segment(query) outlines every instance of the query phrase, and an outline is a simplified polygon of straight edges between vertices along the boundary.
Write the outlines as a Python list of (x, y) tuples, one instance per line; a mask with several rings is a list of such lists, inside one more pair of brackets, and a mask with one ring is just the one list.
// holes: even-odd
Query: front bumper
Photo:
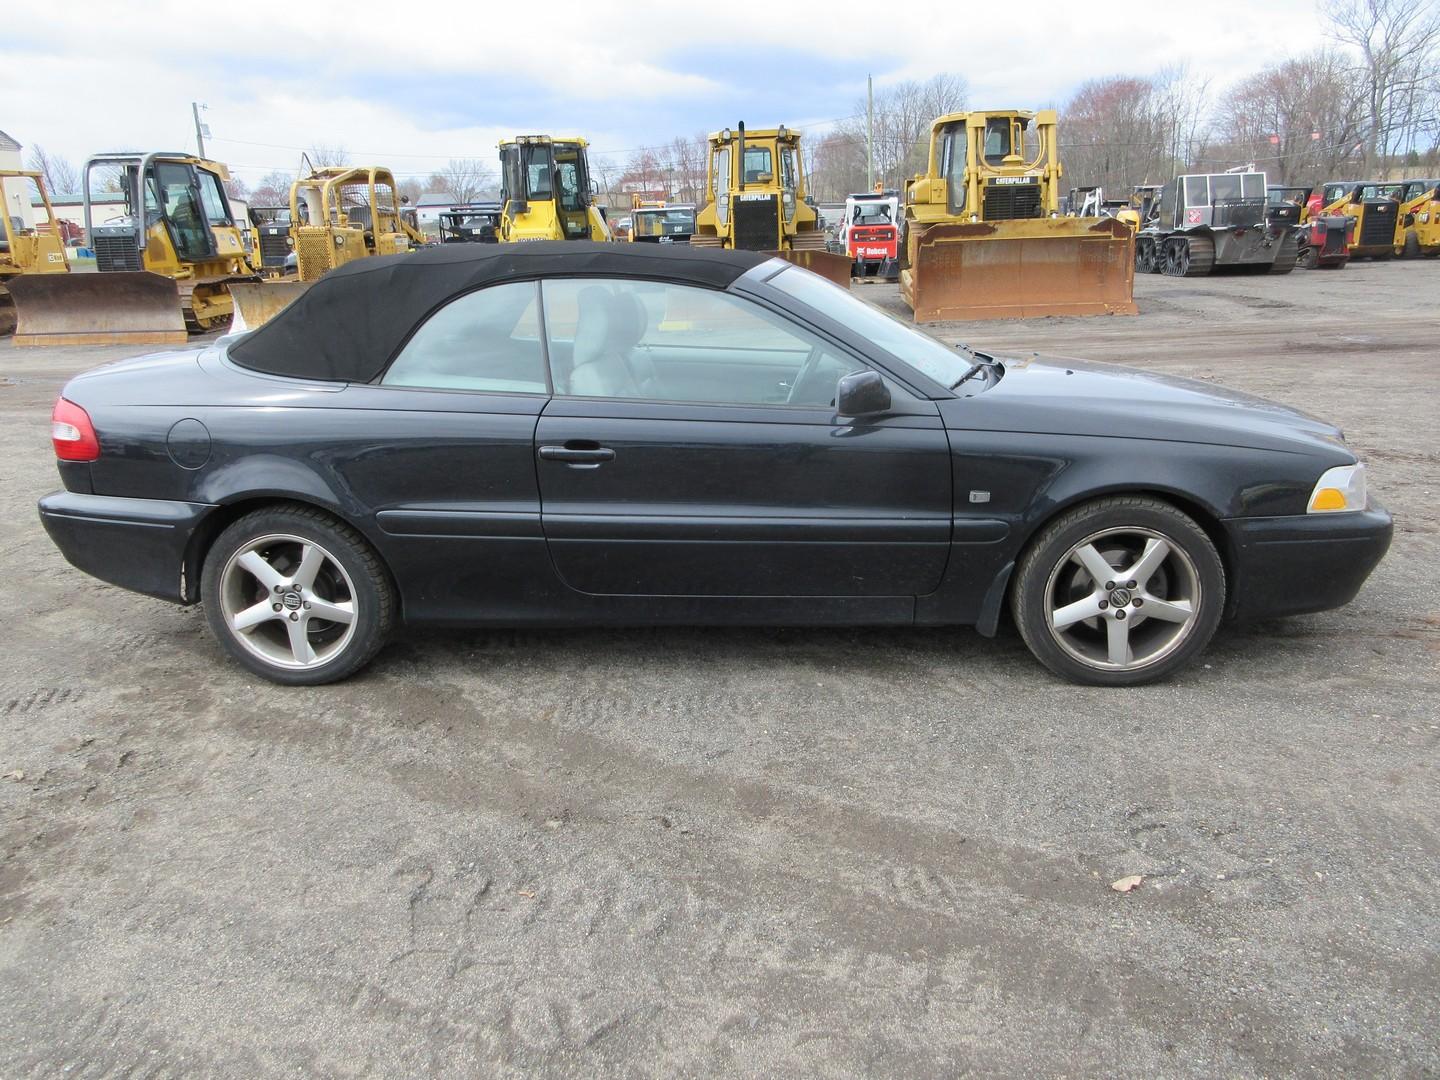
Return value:
[(103, 496), (57, 491), (39, 500), (39, 511), (42, 524), (62, 554), (75, 567), (99, 579), (124, 588), (177, 603), (193, 600), (193, 583), (188, 590), (184, 578), (185, 556), (198, 525), (214, 507), (208, 504)]
[(1392, 515), (1375, 505), (1361, 512), (1233, 519), (1224, 521), (1234, 556), (1228, 613), (1237, 618), (1266, 618), (1329, 610), (1350, 602), (1389, 548), (1393, 532)]

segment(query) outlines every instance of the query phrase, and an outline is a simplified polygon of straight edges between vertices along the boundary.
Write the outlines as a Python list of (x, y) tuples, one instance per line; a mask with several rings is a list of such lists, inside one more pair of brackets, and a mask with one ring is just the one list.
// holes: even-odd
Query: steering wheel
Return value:
[(786, 404), (796, 404), (796, 395), (818, 368), (823, 352), (819, 345), (814, 345), (809, 351), (794, 379), (786, 398)]

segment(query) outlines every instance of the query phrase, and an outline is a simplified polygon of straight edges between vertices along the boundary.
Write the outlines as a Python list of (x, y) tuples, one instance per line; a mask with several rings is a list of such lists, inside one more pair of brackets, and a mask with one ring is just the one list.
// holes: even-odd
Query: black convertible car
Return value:
[(1390, 544), (1391, 518), (1367, 499), (1363, 468), (1336, 428), (1287, 408), (1209, 385), (1108, 366), (1002, 358), (941, 344), (805, 270), (760, 254), (660, 246), (535, 243), (497, 246), (462, 245), (352, 263), (333, 272), (268, 325), (196, 352), (173, 352), (111, 364), (72, 379), (54, 409), (53, 438), (65, 489), (40, 500), (42, 523), (72, 564), (106, 581), (182, 604), (202, 601), (216, 637), (241, 664), (276, 682), (311, 685), (344, 677), (367, 663), (398, 623), (462, 626), (620, 624), (969, 624), (990, 635), (1007, 609), (1033, 653), (1051, 670), (1078, 681), (1122, 686), (1160, 678), (1196, 657), (1225, 617), (1273, 616), (1327, 609), (1350, 601)]

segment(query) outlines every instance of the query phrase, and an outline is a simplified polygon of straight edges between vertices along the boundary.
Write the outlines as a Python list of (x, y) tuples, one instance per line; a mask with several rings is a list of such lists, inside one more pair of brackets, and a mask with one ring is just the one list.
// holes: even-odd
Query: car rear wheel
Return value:
[(1135, 685), (1165, 678), (1195, 658), (1212, 638), (1224, 608), (1226, 583), (1223, 565), (1209, 537), (1190, 517), (1161, 500), (1138, 496), (1105, 498), (1072, 510), (1044, 528), (1022, 559), (1011, 600), (1014, 619), (1030, 651), (1052, 671), (1074, 682), (1113, 686)]
[(345, 678), (366, 664), (384, 643), (392, 627), (396, 605), (392, 584), (377, 555), (357, 532), (316, 510), (294, 506), (256, 511), (235, 521), (221, 533), (209, 550), (202, 571), (202, 593), (209, 627), (229, 654), (248, 669), (272, 681), (288, 685), (317, 685)]

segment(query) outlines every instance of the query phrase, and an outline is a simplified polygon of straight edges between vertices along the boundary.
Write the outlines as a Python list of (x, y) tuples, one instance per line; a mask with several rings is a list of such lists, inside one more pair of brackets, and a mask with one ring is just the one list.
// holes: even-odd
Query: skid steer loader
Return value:
[[(0, 334), (7, 334), (15, 330), (15, 316), (7, 283), (21, 275), (42, 275), (65, 274), (69, 269), (62, 234), (40, 172), (0, 170)], [(26, 223), (33, 214), (32, 193), (37, 194), (45, 210), (45, 222)]]
[(900, 278), (902, 296), (919, 322), (1053, 315), (1137, 314), (1133, 298), (1133, 231), (1116, 217), (1070, 217), (1058, 215), (1060, 180), (1056, 111), (992, 110), (944, 115), (932, 122), (927, 172), (906, 182), (906, 240)]
[(419, 234), (404, 221), (394, 178), (389, 168), (373, 166), (320, 168), (291, 184), (289, 216), (289, 247), (295, 251), (297, 274), (289, 279), (237, 284), (232, 289), (241, 327), (253, 330), (275, 316), (329, 270), (349, 262), (374, 255), (400, 254), (410, 250)]
[[(223, 185), (228, 176), (225, 166), (181, 152), (107, 153), (88, 159), (82, 174), (86, 236), (96, 256), (97, 273), (22, 275), (11, 283), (17, 318), (15, 345), (112, 344), (182, 344), (189, 334), (219, 330), (230, 323), (233, 307), (229, 289), (232, 283), (257, 280), (246, 256), (241, 224), (235, 220)], [(126, 205), (123, 216), (96, 223), (91, 198), (93, 172), (115, 168)]]
[(1326, 183), (1322, 196), (1326, 204), (1323, 211), (1327, 215), (1343, 215), (1353, 220), (1349, 254), (1354, 258), (1383, 259), (1390, 258), (1398, 248), (1403, 248), (1405, 236), (1401, 206), (1402, 184), (1398, 182), (1353, 181)]
[(502, 201), (499, 238), (503, 242), (542, 240), (582, 240), (609, 241), (613, 238), (603, 215), (593, 201), (598, 189), (590, 177), (586, 140), (577, 137), (559, 138), (536, 134), (500, 142)]
[(807, 181), (801, 165), (800, 133), (783, 127), (747, 132), (743, 121), (733, 131), (728, 128), (710, 135), (707, 174), (707, 204), (698, 214), (690, 246), (763, 251), (798, 264), (848, 289), (852, 263), (847, 256), (830, 252), (817, 210), (807, 202)]
[(1400, 227), (1403, 231), (1403, 238), (1397, 235), (1396, 254), (1408, 258), (1421, 257), (1432, 258), (1440, 256), (1440, 178), (1407, 181), (1402, 192), (1402, 203), (1400, 209)]

